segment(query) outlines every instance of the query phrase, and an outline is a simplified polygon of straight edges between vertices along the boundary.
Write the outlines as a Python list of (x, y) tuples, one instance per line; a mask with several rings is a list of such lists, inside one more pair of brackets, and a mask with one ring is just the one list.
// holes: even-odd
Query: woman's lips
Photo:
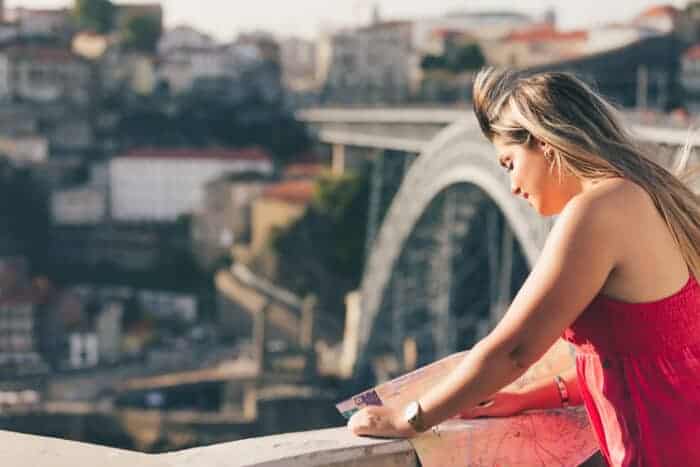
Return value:
[(527, 200), (529, 196), (528, 193), (523, 193), (523, 195), (524, 199), (525, 199)]

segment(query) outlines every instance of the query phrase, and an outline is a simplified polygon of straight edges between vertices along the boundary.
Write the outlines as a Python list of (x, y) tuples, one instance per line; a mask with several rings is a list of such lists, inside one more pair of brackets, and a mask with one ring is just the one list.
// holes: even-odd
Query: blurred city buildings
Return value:
[[(342, 179), (343, 172), (361, 172), (365, 157), (332, 166), (332, 151), (316, 142), (317, 133), (294, 120), (292, 112), (305, 107), (461, 106), (468, 104), (474, 75), (482, 65), (506, 66), (528, 71), (560, 70), (577, 72), (645, 123), (687, 127), (700, 109), (700, 2), (690, 2), (684, 10), (662, 5), (631, 14), (628, 21), (572, 31), (559, 28), (554, 9), (535, 17), (515, 11), (451, 12), (439, 17), (384, 20), (376, 9), (370, 24), (324, 32), (313, 40), (289, 36), (277, 38), (263, 31), (250, 32), (223, 43), (187, 24), (165, 28), (160, 4), (117, 4), (109, 32), (79, 26), (71, 9), (4, 8), (0, 0), (0, 321), (0, 412), (32, 409), (57, 401), (85, 404), (92, 409), (155, 411), (177, 434), (142, 435), (133, 426), (151, 423), (147, 412), (125, 421), (133, 447), (150, 451), (335, 423), (331, 402), (353, 373), (361, 308), (357, 291), (347, 296), (345, 309), (326, 310), (308, 290), (291, 291), (271, 279), (284, 266), (271, 251), (280, 234), (303, 220), (318, 201), (321, 182)], [(370, 182), (387, 190), (368, 200), (368, 210), (387, 209), (408, 164), (403, 153), (383, 161), (394, 179), (383, 185), (376, 169)], [(138, 42), (129, 28), (138, 20), (149, 22), (157, 33)], [(341, 206), (348, 196), (331, 200)]]

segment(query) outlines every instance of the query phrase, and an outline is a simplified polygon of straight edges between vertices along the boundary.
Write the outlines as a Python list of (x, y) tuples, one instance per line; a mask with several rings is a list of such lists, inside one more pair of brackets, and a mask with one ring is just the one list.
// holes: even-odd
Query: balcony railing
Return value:
[(417, 458), (409, 442), (402, 440), (380, 440), (353, 436), (345, 427), (301, 432), (254, 438), (163, 454), (147, 454), (76, 442), (4, 431), (0, 431), (0, 441), (4, 447), (0, 451), (0, 465), (19, 467), (54, 467), (58, 465), (77, 467), (239, 467), (247, 466), (288, 467), (294, 466), (413, 467), (418, 465)]
[[(0, 451), (0, 465), (19, 467), (53, 467), (60, 465), (75, 467), (254, 467), (291, 467), (295, 466), (312, 467), (322, 466), (345, 467), (416, 467), (420, 464), (411, 444), (405, 440), (393, 440), (356, 437), (345, 427), (300, 432), (253, 438), (162, 454), (147, 454), (88, 444), (5, 431), (0, 431), (0, 441), (3, 447)], [(582, 465), (589, 467), (604, 465), (595, 457)], [(478, 452), (478, 445), (473, 449)]]

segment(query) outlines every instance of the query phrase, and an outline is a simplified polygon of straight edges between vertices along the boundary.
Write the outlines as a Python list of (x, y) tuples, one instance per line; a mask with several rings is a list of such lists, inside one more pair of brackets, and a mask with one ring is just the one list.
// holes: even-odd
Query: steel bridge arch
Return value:
[(453, 185), (465, 183), (473, 185), (484, 192), (495, 204), (512, 230), (530, 268), (538, 257), (547, 234), (551, 226), (551, 220), (542, 218), (526, 203), (513, 197), (510, 189), (508, 176), (497, 163), (492, 146), (479, 132), (475, 119), (465, 118), (454, 123), (443, 130), (429, 143), (411, 166), (389, 208), (370, 251), (361, 286), (361, 304), (362, 314), (358, 336), (359, 359), (355, 367), (356, 374), (361, 365), (366, 365), (371, 349), (374, 328), (398, 261), (408, 239), (422, 216), (437, 197)]

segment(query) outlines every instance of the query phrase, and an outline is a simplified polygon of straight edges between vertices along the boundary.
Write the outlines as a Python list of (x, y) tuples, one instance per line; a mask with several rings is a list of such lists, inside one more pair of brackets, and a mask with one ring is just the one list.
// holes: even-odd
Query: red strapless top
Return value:
[(563, 337), (575, 346), (578, 381), (584, 403), (604, 456), (611, 466), (660, 467), (700, 467), (700, 286), (692, 274), (684, 287), (672, 296), (654, 302), (628, 303), (599, 295), (565, 332)]

